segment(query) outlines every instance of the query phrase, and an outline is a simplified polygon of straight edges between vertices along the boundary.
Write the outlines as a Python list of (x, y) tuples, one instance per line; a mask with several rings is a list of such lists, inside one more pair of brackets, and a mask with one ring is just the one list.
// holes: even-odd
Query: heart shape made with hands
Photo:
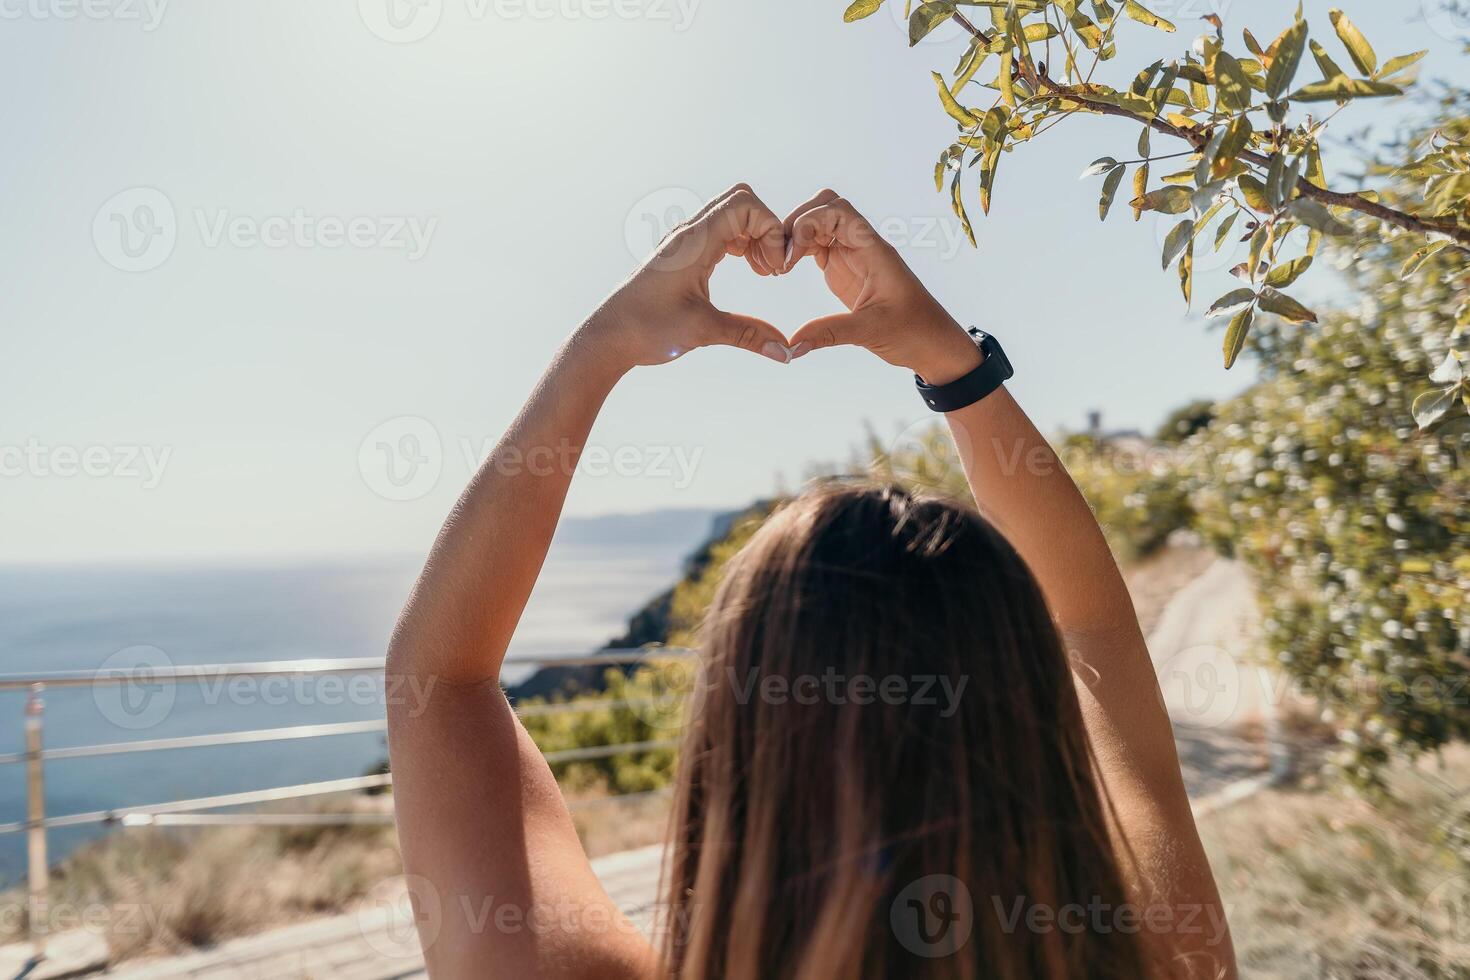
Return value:
[[(978, 364), (978, 352), (963, 330), (932, 296), (895, 251), (849, 201), (826, 188), (779, 219), (746, 184), (739, 184), (708, 203), (665, 240), (649, 263), (651, 268), (678, 276), (692, 273), (685, 282), (708, 318), (707, 340), (689, 346), (712, 343), (738, 346), (786, 364), (814, 350), (840, 345), (862, 346), (891, 364), (908, 368), (926, 378), (949, 373), (955, 364)], [(765, 320), (716, 309), (709, 299), (709, 278), (718, 262), (728, 255), (743, 257), (758, 276), (780, 276), (791, 272), (804, 257), (811, 256), (823, 272), (827, 287), (847, 310), (807, 321), (788, 338)]]

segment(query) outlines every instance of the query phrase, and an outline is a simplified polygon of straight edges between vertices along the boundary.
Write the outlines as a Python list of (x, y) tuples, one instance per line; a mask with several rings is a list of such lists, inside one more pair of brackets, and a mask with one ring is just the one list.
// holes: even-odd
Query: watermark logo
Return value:
[(952, 955), (962, 949), (969, 940), (974, 924), (973, 902), (967, 886), (957, 878), (946, 874), (934, 874), (914, 880), (899, 892), (890, 906), (890, 925), (896, 938), (903, 947), (916, 955), (927, 958), (939, 958)]
[(1158, 665), (1158, 675), (1160, 686), (1171, 717), (1198, 727), (1216, 728), (1231, 724), (1242, 704), (1243, 670), (1236, 658), (1223, 648), (1208, 643), (1181, 648)]
[(416, 500), (431, 492), (438, 483), (443, 468), (443, 449), (439, 432), (433, 424), (424, 418), (405, 415), (385, 421), (368, 433), (359, 446), (358, 467), (366, 486), (379, 496), (392, 501)]
[(1470, 44), (1470, 4), (1463, 0), (1421, 0), (1420, 5), (1423, 20), (1432, 32), (1439, 37), (1448, 41), (1463, 44)]
[(371, 889), (359, 905), (356, 918), (359, 932), (373, 950), (380, 955), (392, 959), (416, 959), (436, 942), (443, 924), (444, 910), (438, 890), (427, 878), (410, 874), (381, 881)]
[(94, 701), (102, 716), (121, 729), (139, 730), (153, 727), (165, 720), (172, 710), (176, 697), (176, 688), (173, 682), (165, 677), (174, 665), (170, 658), (158, 647), (138, 645), (122, 649), (106, 658), (97, 671), (97, 681), (92, 687)]
[(645, 651), (631, 667), (630, 674), (646, 688), (628, 699), (628, 710), (657, 734), (677, 732), (683, 724), (686, 703), (690, 703), (701, 677), (699, 658), (692, 654), (672, 654), (655, 647)]
[(413, 43), (423, 39), (435, 30), (443, 16), (443, 0), (358, 0), (359, 15), (363, 23), (374, 35), (387, 42), (397, 44)]
[(1446, 879), (1429, 892), (1420, 907), (1420, 923), (1430, 934), (1450, 939), (1457, 944), (1463, 945), (1470, 944), (1470, 875), (1462, 874)]
[(484, 466), (505, 477), (523, 475), (539, 478), (554, 476), (659, 480), (681, 491), (692, 486), (704, 457), (704, 447), (661, 444), (578, 445), (565, 438), (547, 444), (498, 446), (496, 439), (460, 435), (449, 440), (458, 453), (448, 452), (438, 429), (429, 420), (416, 416), (402, 416), (383, 422), (366, 435), (358, 448), (358, 469), (369, 490), (390, 501), (416, 501), (431, 492), (439, 482), (447, 457), (463, 465), (466, 478)]
[(145, 272), (159, 267), (172, 255), (179, 234), (173, 204), (164, 192), (152, 187), (140, 186), (123, 190), (106, 201), (95, 214), (92, 227), (93, 242), (100, 256), (111, 266), (125, 272)]
[[(427, 252), (438, 225), (438, 217), (397, 214), (359, 214), (348, 216), (312, 213), (299, 206), (281, 214), (243, 214), (226, 207), (195, 207), (187, 211), (200, 246), (206, 249), (294, 249), (402, 252), (411, 263), (421, 260)], [(92, 239), (99, 256), (112, 267), (125, 272), (148, 272), (161, 266), (172, 256), (181, 234), (180, 219), (170, 198), (158, 188), (139, 186), (122, 191), (105, 201), (93, 217)]]
[(692, 219), (704, 205), (704, 200), (691, 189), (680, 187), (666, 187), (647, 193), (631, 206), (625, 218), (624, 231), (625, 243), (631, 256), (640, 261), (650, 256), (655, 267), (663, 271), (676, 271), (692, 265), (702, 254), (704, 244), (703, 235), (692, 227), (690, 236), (675, 247), (659, 253), (658, 248), (668, 236)]

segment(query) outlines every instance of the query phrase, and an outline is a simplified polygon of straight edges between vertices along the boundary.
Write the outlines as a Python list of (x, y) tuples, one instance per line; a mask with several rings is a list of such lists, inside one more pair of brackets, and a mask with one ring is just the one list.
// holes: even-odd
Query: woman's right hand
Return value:
[(829, 289), (850, 311), (809, 321), (791, 337), (796, 357), (810, 350), (838, 345), (854, 345), (866, 348), (889, 363), (907, 368), (931, 384), (944, 384), (961, 377), (982, 363), (982, 355), (963, 329), (932, 296), (899, 255), (849, 202), (830, 189), (822, 191), (788, 215), (783, 225), (792, 248), (787, 271), (806, 254), (811, 254), (824, 272)]
[(765, 320), (717, 309), (710, 300), (709, 281), (716, 266), (727, 255), (743, 256), (757, 276), (779, 275), (787, 270), (783, 224), (745, 183), (730, 188), (666, 236), (646, 262), (608, 298), (578, 332), (595, 342), (599, 350), (617, 359), (619, 368), (665, 363), (695, 348), (717, 345), (740, 347), (786, 364), (791, 358), (786, 336)]

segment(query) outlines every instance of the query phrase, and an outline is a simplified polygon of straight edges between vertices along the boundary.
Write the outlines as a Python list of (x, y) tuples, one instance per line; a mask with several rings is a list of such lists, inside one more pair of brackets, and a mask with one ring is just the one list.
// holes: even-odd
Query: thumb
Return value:
[(872, 334), (870, 315), (864, 311), (823, 316), (810, 321), (797, 330), (790, 340), (794, 357), (799, 357), (813, 350), (840, 345), (866, 346), (866, 341)]
[(786, 337), (771, 324), (758, 318), (745, 315), (716, 310), (709, 344), (737, 347), (757, 353), (783, 364), (789, 363), (791, 356)]

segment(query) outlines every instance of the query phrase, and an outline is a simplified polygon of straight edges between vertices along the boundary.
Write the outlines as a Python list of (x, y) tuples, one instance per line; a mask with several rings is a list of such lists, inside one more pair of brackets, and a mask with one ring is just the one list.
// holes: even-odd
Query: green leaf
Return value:
[(1099, 206), (1101, 220), (1106, 220), (1113, 204), (1117, 192), (1127, 168), (1120, 165), (1110, 170), (1104, 182)]
[(957, 170), (951, 183), (951, 201), (954, 212), (959, 219), (967, 238), (972, 246), (976, 246), (976, 240), (972, 226), (963, 204), (961, 188), (961, 174)]
[(1279, 98), (1289, 87), (1297, 72), (1304, 54), (1308, 33), (1308, 25), (1306, 21), (1298, 20), (1280, 36), (1273, 46), (1275, 51), (1266, 79), (1266, 90), (1269, 97), (1274, 100)]
[(1215, 241), (1215, 251), (1217, 252), (1221, 249), (1240, 213), (1239, 208), (1229, 214), (1217, 229)]
[(1254, 306), (1248, 306), (1234, 316), (1226, 331), (1223, 344), (1224, 362), (1225, 367), (1228, 371), (1235, 362), (1244, 345), (1253, 321)]
[(1190, 189), (1180, 186), (1166, 186), (1148, 193), (1134, 200), (1131, 204), (1136, 208), (1168, 214), (1179, 214), (1190, 210), (1192, 195)]
[(1390, 83), (1368, 79), (1354, 79), (1344, 75), (1332, 79), (1309, 84), (1291, 94), (1288, 99), (1299, 102), (1344, 101), (1357, 98), (1390, 97), (1404, 94), (1402, 89)]
[(1191, 237), (1186, 243), (1185, 251), (1179, 262), (1179, 273), (1181, 289), (1187, 308), (1192, 304), (1193, 273), (1194, 265), (1193, 238)]
[(1174, 24), (1150, 11), (1134, 0), (1125, 0), (1124, 11), (1129, 17), (1148, 26), (1168, 32), (1174, 32), (1176, 29)]
[(1312, 256), (1306, 255), (1273, 268), (1268, 274), (1265, 281), (1266, 285), (1277, 288), (1285, 288), (1291, 285), (1310, 268), (1314, 261)]
[(1287, 168), (1287, 155), (1281, 151), (1276, 151), (1270, 158), (1265, 186), (1268, 203), (1274, 208), (1278, 207), (1282, 204), (1281, 188)]
[(931, 72), (941, 102), (946, 112), (961, 125), (967, 128), (974, 128), (980, 125), (980, 119), (956, 100), (941, 74), (937, 72)]
[(1130, 91), (1133, 95), (1141, 97), (1145, 95), (1153, 85), (1154, 80), (1162, 69), (1163, 61), (1159, 59), (1139, 73), (1130, 87)]
[(881, 8), (883, 0), (854, 0), (843, 14), (843, 21), (850, 23), (865, 18), (876, 12)]
[(915, 9), (909, 19), (909, 46), (915, 45), (934, 29), (952, 16), (955, 11), (955, 4), (950, 0), (928, 0)]
[(1394, 58), (1385, 63), (1377, 73), (1377, 77), (1385, 77), (1394, 75), (1416, 64), (1428, 54), (1428, 50)]
[(1246, 149), (1253, 131), (1252, 125), (1248, 117), (1243, 114), (1234, 118), (1226, 128), (1224, 136), (1216, 149), (1210, 173), (1211, 178), (1216, 180), (1225, 177), (1234, 167), (1242, 151)]
[(1226, 52), (1222, 51), (1216, 55), (1214, 66), (1218, 100), (1221, 110), (1232, 112), (1247, 109), (1251, 104), (1251, 88), (1249, 78), (1239, 61)]
[(1316, 314), (1286, 294), (1268, 286), (1261, 290), (1259, 301), (1261, 309), (1277, 315), (1294, 323), (1318, 322)]
[(1265, 184), (1252, 174), (1243, 174), (1238, 179), (1238, 184), (1247, 203), (1253, 210), (1260, 212), (1268, 212), (1273, 210), (1269, 201)]
[(1329, 13), (1330, 19), (1340, 38), (1347, 48), (1354, 63), (1360, 72), (1370, 76), (1377, 68), (1377, 54), (1357, 26), (1339, 9), (1332, 9)]
[(1167, 269), (1183, 252), (1192, 240), (1195, 228), (1195, 222), (1191, 219), (1186, 219), (1171, 230), (1166, 238), (1163, 248), (1162, 259), (1162, 268)]
[(960, 91), (969, 83), (988, 56), (988, 49), (980, 44), (979, 38), (971, 39), (970, 44), (965, 53), (961, 58), (955, 69), (955, 79), (950, 91)]
[(1243, 307), (1252, 303), (1256, 297), (1255, 290), (1248, 288), (1241, 288), (1232, 291), (1217, 299), (1205, 314), (1207, 320), (1236, 313)]
[(1308, 45), (1316, 61), (1326, 80), (1331, 80), (1338, 77), (1346, 77), (1346, 73), (1340, 68), (1321, 45), (1315, 40), (1311, 40)]

